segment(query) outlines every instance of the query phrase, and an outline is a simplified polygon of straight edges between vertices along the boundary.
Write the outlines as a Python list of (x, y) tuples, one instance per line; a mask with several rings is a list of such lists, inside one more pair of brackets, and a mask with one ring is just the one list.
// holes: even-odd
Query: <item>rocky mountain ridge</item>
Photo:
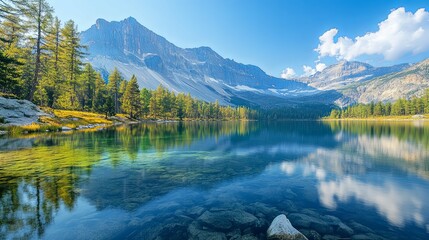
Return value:
[(343, 95), (335, 102), (340, 106), (345, 106), (356, 103), (385, 102), (392, 102), (400, 98), (404, 98), (408, 99), (417, 96), (421, 96), (429, 86), (429, 58), (416, 64), (401, 64), (388, 67), (374, 67), (368, 64), (354, 61), (352, 62), (342, 61), (328, 67), (321, 72), (318, 72), (312, 76), (300, 78), (296, 80), (308, 84), (311, 86), (323, 91), (330, 90), (335, 90)]

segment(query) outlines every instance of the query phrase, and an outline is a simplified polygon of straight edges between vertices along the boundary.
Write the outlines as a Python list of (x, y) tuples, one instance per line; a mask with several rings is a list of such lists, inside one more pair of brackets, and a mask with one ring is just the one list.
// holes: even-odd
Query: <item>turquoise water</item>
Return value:
[(429, 239), (429, 127), (421, 123), (379, 123), (355, 122), (351, 123), (291, 122), (192, 122), (132, 125), (92, 132), (30, 136), (23, 138), (0, 138), (0, 239), (266, 239), (266, 231), (275, 216), (285, 213), (294, 226), (311, 239)]

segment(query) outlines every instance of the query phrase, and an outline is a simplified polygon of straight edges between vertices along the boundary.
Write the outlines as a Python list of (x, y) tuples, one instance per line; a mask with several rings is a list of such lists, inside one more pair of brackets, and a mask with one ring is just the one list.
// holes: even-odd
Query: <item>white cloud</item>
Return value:
[(313, 68), (309, 66), (305, 65), (303, 65), (303, 69), (304, 73), (303, 76), (309, 76), (313, 75), (317, 72), (316, 69)]
[(288, 79), (292, 78), (296, 76), (296, 71), (295, 73), (294, 69), (290, 68), (287, 68), (283, 70), (281, 74), (281, 78)]
[(327, 67), (326, 64), (322, 63), (318, 63), (317, 65), (316, 63), (316, 70), (317, 72), (321, 72)]
[(315, 73), (323, 71), (327, 66), (323, 63), (317, 63), (314, 69), (313, 67), (307, 65), (303, 65), (303, 69), (304, 73), (302, 76), (302, 77), (306, 77), (314, 75)]
[(392, 11), (385, 20), (378, 24), (379, 28), (377, 32), (369, 32), (362, 36), (358, 36), (354, 40), (347, 37), (339, 37), (335, 43), (334, 37), (338, 34), (338, 29), (335, 28), (328, 31), (319, 37), (320, 43), (315, 51), (319, 53), (320, 57), (330, 56), (340, 59), (351, 60), (363, 55), (382, 55), (387, 60), (394, 60), (406, 54), (417, 54), (429, 50), (429, 13), (422, 8), (418, 10), (414, 13), (405, 11), (403, 7)]

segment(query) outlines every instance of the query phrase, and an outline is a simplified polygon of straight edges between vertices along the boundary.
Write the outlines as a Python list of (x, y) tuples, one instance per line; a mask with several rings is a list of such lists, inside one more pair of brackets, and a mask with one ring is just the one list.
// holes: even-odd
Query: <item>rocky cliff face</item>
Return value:
[(394, 101), (400, 98), (406, 98), (408, 99), (415, 96), (421, 96), (429, 87), (429, 58), (423, 61), (411, 66), (405, 70), (395, 73), (385, 75), (378, 77), (359, 85), (344, 90), (345, 95), (349, 96), (359, 102), (364, 103), (383, 101), (383, 102), (390, 101)]
[(133, 73), (137, 76), (140, 87), (155, 89), (159, 84), (175, 92), (190, 93), (197, 98), (207, 101), (219, 100), (222, 104), (252, 104), (268, 106), (279, 104), (298, 104), (302, 101), (310, 101), (326, 103), (332, 102), (334, 97), (331, 93), (325, 93), (300, 82), (280, 79), (268, 75), (257, 66), (240, 64), (232, 60), (223, 58), (209, 47), (204, 47), (185, 49), (180, 48), (169, 42), (164, 38), (154, 33), (140, 24), (132, 17), (119, 22), (110, 22), (100, 19), (89, 29), (81, 34), (82, 42), (89, 46), (89, 55), (87, 60), (104, 73), (108, 73), (116, 67), (128, 80)]

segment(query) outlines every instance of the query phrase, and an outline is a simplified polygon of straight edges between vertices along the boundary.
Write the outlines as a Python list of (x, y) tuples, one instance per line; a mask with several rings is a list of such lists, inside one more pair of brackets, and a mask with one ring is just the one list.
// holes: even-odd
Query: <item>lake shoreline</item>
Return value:
[(255, 121), (257, 120), (241, 119), (153, 119), (149, 118), (141, 119), (131, 119), (124, 114), (119, 114), (107, 117), (102, 114), (90, 112), (54, 109), (48, 108), (42, 108), (43, 111), (47, 113), (46, 116), (41, 116), (38, 121), (27, 125), (18, 125), (0, 124), (0, 136), (10, 136), (17, 137), (32, 134), (61, 133), (61, 132), (66, 133), (80, 131), (95, 131), (111, 127), (123, 125), (146, 123), (167, 123), (190, 122), (212, 122), (235, 121)]
[(425, 122), (429, 121), (429, 116), (427, 115), (422, 116), (424, 117), (414, 117), (411, 115), (407, 116), (395, 116), (371, 118), (338, 118), (340, 119), (334, 118), (323, 118), (319, 120), (322, 121), (328, 121), (326, 122), (335, 121), (363, 121), (382, 122), (384, 121), (389, 122), (406, 122), (413, 121), (411, 122), (417, 121), (421, 122), (419, 121)]

